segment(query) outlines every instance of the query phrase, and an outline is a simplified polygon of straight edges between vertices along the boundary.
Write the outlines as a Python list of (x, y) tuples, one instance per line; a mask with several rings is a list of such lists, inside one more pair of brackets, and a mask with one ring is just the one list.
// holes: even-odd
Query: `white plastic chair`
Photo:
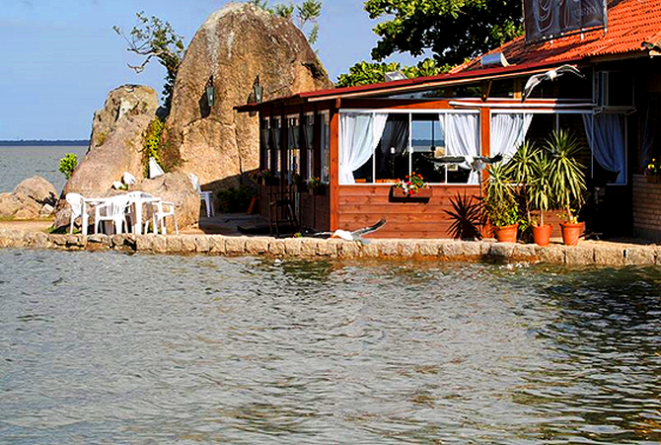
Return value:
[(95, 211), (95, 218), (94, 233), (97, 234), (99, 223), (103, 221), (110, 221), (114, 223), (115, 234), (123, 233), (123, 228), (127, 228), (126, 219), (129, 202), (127, 195), (120, 195), (110, 198), (105, 202), (96, 206)]
[[(169, 217), (173, 217), (175, 230), (175, 233), (178, 234), (178, 228), (176, 216), (175, 211), (175, 205), (171, 202), (158, 201), (152, 205), (156, 208), (153, 214), (153, 227), (154, 233), (158, 233), (157, 232), (159, 225), (161, 226), (161, 233), (166, 236), (167, 230), (165, 223), (165, 218)], [(170, 207), (166, 210), (165, 210), (164, 206)], [(145, 234), (147, 231), (145, 228)]]
[(83, 213), (84, 204), (82, 195), (75, 193), (68, 193), (65, 198), (71, 209), (70, 235), (73, 233), (74, 223), (75, 219), (79, 217), (81, 218), (81, 228), (86, 227), (89, 222), (89, 216), (86, 212)]
[(213, 206), (211, 202), (212, 198), (212, 192), (208, 191), (202, 191), (200, 185), (199, 178), (194, 174), (190, 172), (189, 178), (193, 186), (196, 190), (200, 196), (201, 200), (204, 200), (207, 217), (214, 216)]
[[(126, 194), (128, 201), (127, 210), (127, 214), (130, 220), (130, 225), (137, 228), (139, 227), (142, 228), (142, 206), (144, 204), (143, 200), (154, 198), (153, 195), (140, 191), (134, 191)], [(151, 202), (149, 202), (150, 206), (147, 207), (152, 211), (148, 213), (147, 220), (150, 214), (153, 214), (155, 211)], [(139, 225), (135, 225), (139, 216), (141, 220)], [(144, 231), (145, 235), (147, 232), (147, 224), (145, 224)], [(142, 232), (142, 229), (139, 231)]]

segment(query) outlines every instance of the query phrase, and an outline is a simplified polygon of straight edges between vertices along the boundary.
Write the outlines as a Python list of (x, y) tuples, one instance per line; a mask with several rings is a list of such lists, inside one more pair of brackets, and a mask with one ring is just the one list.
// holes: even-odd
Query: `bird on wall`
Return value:
[(542, 82), (548, 80), (555, 80), (563, 74), (570, 73), (582, 78), (586, 78), (576, 67), (569, 65), (562, 65), (562, 66), (552, 69), (546, 72), (531, 76), (525, 85), (522, 97), (522, 102), (528, 98), (536, 86)]
[(358, 241), (365, 245), (370, 243), (368, 239), (363, 238), (363, 236), (378, 230), (386, 224), (385, 218), (383, 218), (374, 225), (352, 231), (350, 231), (339, 229), (333, 232), (321, 232), (312, 234), (313, 237), (323, 237), (338, 238), (347, 241)]

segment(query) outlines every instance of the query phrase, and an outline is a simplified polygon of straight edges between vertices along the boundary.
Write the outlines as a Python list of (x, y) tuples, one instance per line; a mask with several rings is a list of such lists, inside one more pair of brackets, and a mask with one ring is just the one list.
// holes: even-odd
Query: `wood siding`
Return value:
[(444, 210), (451, 209), (450, 199), (458, 194), (478, 196), (480, 192), (480, 186), (451, 185), (433, 186), (433, 195), (428, 202), (390, 202), (390, 187), (379, 185), (356, 185), (354, 186), (340, 186), (338, 200), (338, 227), (347, 230), (353, 230), (374, 224), (383, 217), (387, 220), (387, 224), (380, 230), (371, 236), (375, 238), (451, 238), (448, 229), (452, 222), (449, 216)]

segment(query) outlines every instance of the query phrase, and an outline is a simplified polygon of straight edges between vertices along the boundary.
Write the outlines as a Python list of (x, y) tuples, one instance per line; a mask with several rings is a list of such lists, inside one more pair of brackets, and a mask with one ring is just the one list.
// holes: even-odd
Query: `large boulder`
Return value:
[[(198, 175), (205, 190), (237, 185), (241, 174), (259, 168), (259, 119), (246, 113), (238, 114), (233, 107), (247, 103), (257, 75), (264, 90), (264, 101), (301, 92), (329, 88), (333, 85), (303, 33), (290, 21), (245, 3), (231, 4), (212, 14), (194, 36), (179, 70), (174, 90), (171, 111), (166, 125), (168, 141), (178, 146), (183, 163), (180, 170)], [(205, 95), (207, 83), (213, 74), (216, 102), (210, 109)]]
[(42, 217), (49, 217), (57, 200), (57, 192), (53, 185), (43, 178), (36, 176), (23, 181), (15, 187), (12, 193), (8, 193), (0, 194), (0, 218), (25, 219), (36, 219)]
[[(150, 122), (155, 118), (158, 105), (158, 96), (155, 90), (147, 86), (125, 85), (110, 92), (103, 109), (95, 112), (89, 150), (84, 159), (75, 169), (72, 176), (65, 186), (61, 198), (72, 192), (88, 197), (104, 196), (112, 186), (113, 182), (121, 180), (123, 174), (128, 171), (139, 180), (144, 177), (144, 168), (142, 164), (142, 153), (145, 132)], [(60, 227), (69, 223), (69, 212), (65, 199), (59, 199), (55, 227)]]
[[(160, 198), (164, 201), (174, 203), (176, 211), (176, 216), (179, 228), (184, 228), (197, 224), (199, 220), (201, 212), (201, 203), (200, 196), (193, 187), (188, 177), (185, 173), (177, 172), (164, 174), (153, 179), (146, 179), (131, 188), (139, 190)], [(169, 233), (173, 233), (173, 223), (171, 217), (166, 220)]]

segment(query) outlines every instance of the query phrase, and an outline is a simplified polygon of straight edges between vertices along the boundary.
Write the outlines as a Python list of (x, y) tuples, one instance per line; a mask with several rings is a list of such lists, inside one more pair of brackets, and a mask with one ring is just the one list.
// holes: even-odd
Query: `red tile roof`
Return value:
[[(640, 52), (642, 56), (643, 49), (640, 44), (645, 40), (656, 44), (661, 38), (661, 0), (614, 0), (609, 2), (608, 11), (608, 26), (606, 32), (602, 29), (586, 32), (534, 43), (527, 43), (523, 37), (515, 39), (492, 51), (488, 54), (502, 52), (510, 64), (561, 63), (568, 60), (583, 59), (589, 59), (595, 57)], [(452, 70), (453, 73), (482, 68), (479, 58)]]

